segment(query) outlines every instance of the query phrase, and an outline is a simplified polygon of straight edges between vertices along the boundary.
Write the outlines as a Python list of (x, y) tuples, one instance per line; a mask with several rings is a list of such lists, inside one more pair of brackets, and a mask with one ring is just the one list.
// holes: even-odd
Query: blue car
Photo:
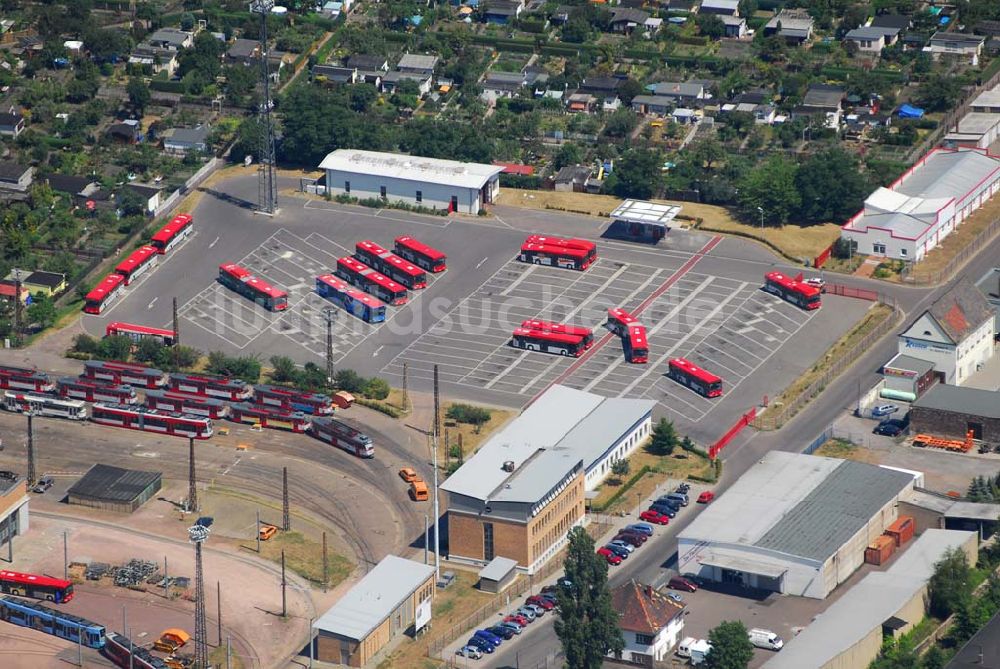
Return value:
[(634, 523), (626, 526), (625, 530), (631, 530), (649, 536), (653, 536), (653, 528), (651, 525), (644, 523)]
[(677, 511), (675, 507), (669, 505), (663, 504), (655, 503), (648, 508), (670, 518), (676, 517)]
[(499, 646), (503, 642), (502, 638), (484, 629), (476, 631), (473, 636), (476, 637), (481, 638), (495, 646)]
[(491, 654), (495, 652), (495, 646), (489, 642), (482, 638), (473, 636), (469, 639), (466, 645), (471, 646), (478, 649), (484, 653)]
[(603, 547), (622, 558), (623, 560), (628, 558), (630, 554), (628, 550), (618, 545), (612, 544), (608, 544)]

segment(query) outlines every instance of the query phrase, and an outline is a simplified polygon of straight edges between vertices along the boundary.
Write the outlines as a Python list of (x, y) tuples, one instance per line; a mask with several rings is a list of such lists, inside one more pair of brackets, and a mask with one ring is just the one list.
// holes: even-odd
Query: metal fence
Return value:
[(940, 270), (934, 272), (908, 271), (903, 274), (903, 280), (907, 283), (917, 285), (935, 285), (945, 282), (954, 274), (970, 259), (983, 249), (986, 245), (1000, 230), (1000, 218), (995, 218), (975, 238), (963, 248)]

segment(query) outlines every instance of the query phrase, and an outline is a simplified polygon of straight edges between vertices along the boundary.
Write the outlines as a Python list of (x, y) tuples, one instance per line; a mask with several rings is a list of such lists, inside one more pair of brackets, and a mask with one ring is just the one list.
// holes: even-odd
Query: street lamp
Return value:
[(757, 209), (760, 214), (761, 228), (762, 233), (764, 229), (764, 211), (762, 207), (758, 206)]

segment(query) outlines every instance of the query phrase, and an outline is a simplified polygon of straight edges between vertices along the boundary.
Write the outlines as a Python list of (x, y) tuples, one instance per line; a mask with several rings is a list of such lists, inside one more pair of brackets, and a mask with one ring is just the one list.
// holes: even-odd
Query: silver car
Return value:
[(536, 613), (535, 608), (528, 605), (524, 605), (515, 612), (515, 613), (524, 617), (530, 622), (534, 620), (538, 617)]
[(546, 612), (544, 608), (538, 605), (534, 604), (525, 604), (521, 607), (524, 609), (528, 609), (534, 613), (536, 618), (542, 617)]
[(468, 645), (460, 648), (456, 651), (456, 655), (474, 659), (481, 659), (483, 655), (482, 651), (477, 648), (473, 646)]

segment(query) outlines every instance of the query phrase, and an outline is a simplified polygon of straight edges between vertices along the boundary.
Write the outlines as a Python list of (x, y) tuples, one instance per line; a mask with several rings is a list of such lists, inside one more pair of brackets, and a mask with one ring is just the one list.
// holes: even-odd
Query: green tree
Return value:
[(79, 334), (74, 337), (73, 342), (72, 350), (79, 353), (94, 355), (98, 352), (100, 343), (97, 339), (86, 334)]
[(959, 80), (952, 76), (942, 74), (938, 74), (928, 78), (918, 89), (916, 95), (916, 102), (929, 112), (944, 111), (952, 108), (956, 103), (961, 91), (961, 86)]
[(349, 369), (343, 369), (335, 372), (334, 379), (334, 387), (338, 389), (346, 391), (350, 393), (361, 393), (367, 381), (354, 371)]
[(832, 148), (811, 156), (800, 166), (795, 176), (795, 184), (801, 200), (796, 218), (808, 223), (821, 223), (830, 222), (842, 224), (859, 211), (871, 187), (866, 178), (860, 173), (858, 163), (855, 158), (839, 148)]
[(759, 166), (749, 172), (740, 180), (738, 199), (741, 213), (748, 222), (759, 223), (762, 209), (764, 222), (769, 225), (783, 225), (789, 221), (793, 213), (797, 211), (802, 201), (796, 187), (797, 164), (783, 156), (775, 154)]
[(134, 354), (135, 360), (145, 363), (154, 363), (158, 364), (165, 359), (164, 356), (166, 347), (162, 343), (155, 339), (151, 338), (143, 338), (138, 343)]
[(604, 131), (606, 135), (613, 137), (624, 137), (630, 134), (635, 128), (638, 123), (638, 119), (636, 115), (630, 108), (623, 107), (611, 114), (606, 123)]
[(295, 363), (291, 358), (284, 356), (272, 356), (269, 361), (272, 367), (272, 371), (270, 375), (272, 381), (276, 383), (294, 383), (300, 374)]
[(713, 14), (698, 14), (696, 17), (696, 23), (700, 34), (714, 41), (719, 39), (725, 35), (725, 25), (721, 18)]
[(614, 462), (612, 466), (612, 473), (618, 477), (623, 477), (629, 474), (630, 470), (630, 462), (626, 459), (622, 458)]
[(103, 338), (99, 343), (96, 357), (105, 360), (124, 361), (128, 361), (131, 351), (133, 342), (130, 338), (123, 336), (113, 336)]
[(628, 78), (620, 85), (617, 92), (619, 97), (624, 105), (628, 106), (636, 96), (643, 94), (644, 90), (642, 85), (634, 79)]
[(55, 306), (51, 297), (43, 293), (36, 293), (32, 298), (32, 303), (28, 307), (26, 311), (27, 320), (41, 329), (44, 329), (54, 324), (57, 314)]
[(932, 644), (923, 657), (920, 665), (921, 669), (944, 669), (948, 660), (946, 655), (942, 649), (936, 644)]
[(490, 420), (491, 416), (490, 410), (485, 408), (466, 404), (457, 403), (450, 406), (446, 413), (446, 418), (462, 423), (475, 425), (479, 429), (484, 424)]
[(709, 640), (712, 645), (707, 657), (707, 666), (711, 669), (746, 669), (754, 654), (754, 647), (749, 641), (747, 629), (742, 621), (723, 621), (709, 632)]
[(561, 642), (567, 666), (577, 669), (601, 669), (607, 654), (620, 655), (624, 648), (624, 640), (618, 624), (618, 613), (614, 610), (607, 580), (607, 563), (603, 557), (596, 554), (593, 540), (582, 527), (573, 527), (568, 534), (569, 545), (564, 565), (566, 580), (571, 584), (561, 587), (557, 594), (560, 614), (555, 623), (555, 631)]
[(960, 605), (968, 596), (971, 591), (971, 571), (966, 554), (959, 547), (946, 552), (943, 556), (935, 565), (934, 572), (929, 582), (929, 608), (932, 615), (943, 620), (953, 613), (957, 612)]
[(616, 196), (643, 199), (650, 199), (660, 190), (661, 174), (661, 168), (663, 163), (662, 154), (657, 149), (630, 149), (623, 154), (615, 164), (615, 169), (606, 182), (606, 188), (610, 183), (610, 189)]
[(373, 377), (366, 382), (363, 393), (370, 398), (378, 400), (385, 400), (389, 395), (391, 389), (389, 385), (384, 379)]
[(583, 159), (583, 153), (579, 145), (572, 142), (567, 142), (561, 145), (554, 158), (554, 166), (557, 170), (563, 167), (580, 164)]
[(151, 102), (152, 98), (149, 87), (143, 79), (138, 77), (131, 77), (126, 86), (126, 91), (132, 108), (141, 116)]
[(651, 449), (655, 454), (662, 455), (670, 455), (678, 444), (678, 438), (673, 423), (665, 418), (661, 418), (659, 422), (653, 427), (652, 434)]
[(171, 366), (176, 369), (189, 369), (195, 367), (201, 358), (201, 351), (188, 346), (180, 345), (175, 345), (170, 350)]

